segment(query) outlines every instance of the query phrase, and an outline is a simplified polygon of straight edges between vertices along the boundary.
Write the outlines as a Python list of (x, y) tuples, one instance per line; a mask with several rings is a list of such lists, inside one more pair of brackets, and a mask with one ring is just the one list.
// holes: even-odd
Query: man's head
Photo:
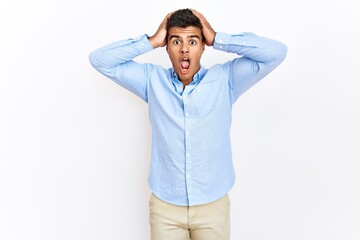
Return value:
[(202, 32), (202, 27), (200, 19), (194, 15), (192, 11), (188, 9), (180, 9), (171, 14), (167, 22), (166, 28), (167, 30), (167, 44), (166, 48), (173, 66), (173, 67), (179, 78), (185, 85), (192, 81), (193, 76), (200, 70), (200, 60), (205, 48), (204, 38)]

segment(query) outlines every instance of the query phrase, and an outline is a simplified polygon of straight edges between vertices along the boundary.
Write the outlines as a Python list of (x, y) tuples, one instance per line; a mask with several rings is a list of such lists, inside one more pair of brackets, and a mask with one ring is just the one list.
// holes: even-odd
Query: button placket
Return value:
[(185, 167), (186, 185), (189, 201), (191, 201), (191, 179), (191, 164), (192, 166), (191, 159), (192, 155), (191, 150), (191, 133), (190, 135), (191, 129), (191, 104), (189, 103), (189, 99), (186, 93), (184, 91), (183, 97), (184, 117), (184, 128), (185, 148)]

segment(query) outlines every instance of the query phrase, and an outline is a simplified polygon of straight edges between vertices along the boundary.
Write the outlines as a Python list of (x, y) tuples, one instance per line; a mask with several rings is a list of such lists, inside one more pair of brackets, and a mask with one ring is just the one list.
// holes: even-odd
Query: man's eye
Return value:
[(179, 40), (175, 40), (174, 39), (173, 44), (176, 45), (180, 44), (180, 41)]
[(190, 40), (189, 43), (191, 45), (196, 45), (198, 43), (194, 40)]

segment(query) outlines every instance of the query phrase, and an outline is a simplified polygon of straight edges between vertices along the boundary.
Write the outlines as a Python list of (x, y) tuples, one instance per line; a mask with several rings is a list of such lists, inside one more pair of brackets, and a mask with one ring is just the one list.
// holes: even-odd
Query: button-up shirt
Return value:
[(89, 57), (92, 66), (100, 72), (118, 84), (137, 95), (148, 104), (152, 133), (151, 161), (148, 179), (151, 191), (159, 198), (169, 203), (181, 206), (188, 206), (205, 204), (218, 199), (228, 193), (234, 184), (235, 178), (231, 149), (230, 132), (232, 106), (239, 96), (278, 66), (284, 60), (287, 50), (286, 46), (281, 42), (258, 36), (252, 33), (230, 34), (217, 32), (213, 48), (224, 51), (238, 54), (239, 56), (225, 63), (212, 66), (208, 69), (202, 66), (194, 76), (192, 82), (184, 88), (173, 68), (167, 69), (161, 66), (149, 63), (140, 63), (132, 60), (138, 56), (154, 49), (145, 34), (133, 39), (121, 40), (107, 45), (92, 52)]

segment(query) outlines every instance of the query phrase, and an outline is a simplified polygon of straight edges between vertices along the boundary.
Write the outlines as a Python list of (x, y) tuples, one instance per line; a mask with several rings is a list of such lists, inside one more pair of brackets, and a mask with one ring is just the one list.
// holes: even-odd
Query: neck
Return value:
[(180, 81), (184, 84), (183, 85), (185, 89), (185, 86), (192, 82), (192, 79), (188, 79), (190, 80), (182, 80)]

